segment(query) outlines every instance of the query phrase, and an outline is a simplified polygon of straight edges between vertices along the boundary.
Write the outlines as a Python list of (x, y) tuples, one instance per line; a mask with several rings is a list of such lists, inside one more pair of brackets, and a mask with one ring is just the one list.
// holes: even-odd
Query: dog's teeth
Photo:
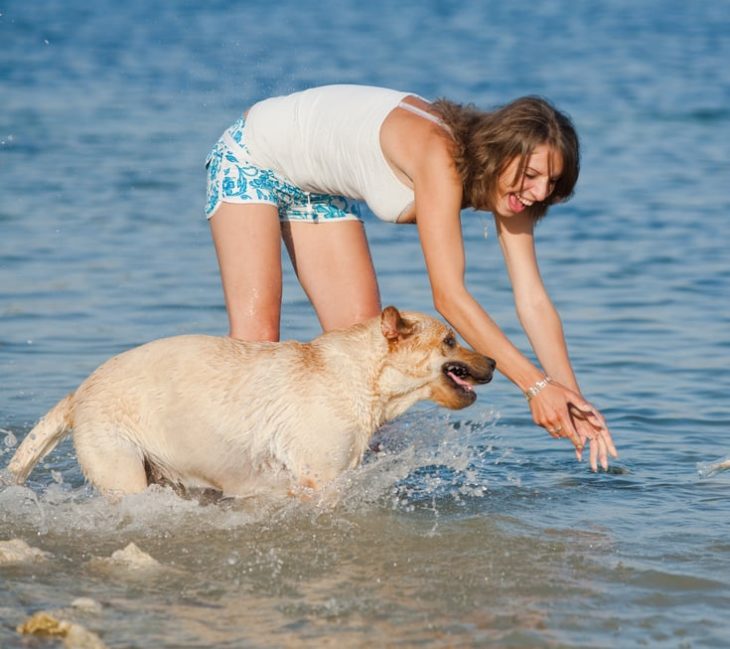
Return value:
[(447, 365), (447, 371), (456, 375), (463, 378), (469, 374), (467, 370), (463, 366), (457, 365)]

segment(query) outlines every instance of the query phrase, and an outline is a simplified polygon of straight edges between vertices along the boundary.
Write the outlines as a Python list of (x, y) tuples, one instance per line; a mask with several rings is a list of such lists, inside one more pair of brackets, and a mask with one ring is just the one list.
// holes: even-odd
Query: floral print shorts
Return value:
[(222, 202), (270, 204), (277, 206), (280, 220), (291, 221), (318, 222), (340, 220), (361, 220), (358, 202), (342, 196), (307, 192), (289, 182), (273, 170), (261, 168), (250, 162), (249, 153), (244, 140), (245, 118), (241, 118), (231, 126), (216, 143), (206, 160), (207, 176), (207, 200), (205, 211), (207, 218), (211, 218)]

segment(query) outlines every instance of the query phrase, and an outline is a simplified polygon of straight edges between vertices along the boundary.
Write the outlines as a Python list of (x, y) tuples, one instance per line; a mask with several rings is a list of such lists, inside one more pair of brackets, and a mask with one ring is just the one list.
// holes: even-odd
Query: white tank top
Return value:
[[(293, 184), (306, 191), (339, 195), (365, 201), (373, 212), (382, 220), (394, 222), (412, 206), (414, 199), (414, 191), (399, 180), (385, 158), (380, 143), (380, 129), (387, 115), (410, 93), (375, 87), (354, 85), (333, 85), (314, 88), (285, 96), (269, 98), (253, 105), (247, 115), (244, 136), (252, 162), (258, 166), (275, 170)], [(416, 109), (418, 113), (438, 122), (432, 114)], [(413, 106), (402, 104), (405, 108), (413, 110)]]

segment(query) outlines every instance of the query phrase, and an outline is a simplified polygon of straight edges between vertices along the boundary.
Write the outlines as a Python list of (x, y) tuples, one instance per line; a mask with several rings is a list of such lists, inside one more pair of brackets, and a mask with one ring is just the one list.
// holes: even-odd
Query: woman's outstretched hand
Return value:
[(564, 437), (569, 439), (575, 447), (577, 460), (581, 460), (586, 441), (589, 441), (589, 454), (591, 470), (597, 471), (599, 462), (605, 471), (608, 467), (608, 456), (619, 457), (604, 418), (598, 410), (577, 393), (555, 382), (552, 382), (529, 401), (534, 422), (546, 429), (551, 436), (558, 438)]

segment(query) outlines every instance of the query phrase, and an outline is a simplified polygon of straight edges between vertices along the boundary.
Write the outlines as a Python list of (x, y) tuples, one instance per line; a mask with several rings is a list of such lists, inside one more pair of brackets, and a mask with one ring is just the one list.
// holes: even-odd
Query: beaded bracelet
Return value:
[(528, 402), (533, 398), (539, 394), (543, 389), (553, 382), (553, 381), (549, 376), (545, 376), (545, 378), (537, 381), (534, 385), (528, 388), (524, 393), (525, 397)]

